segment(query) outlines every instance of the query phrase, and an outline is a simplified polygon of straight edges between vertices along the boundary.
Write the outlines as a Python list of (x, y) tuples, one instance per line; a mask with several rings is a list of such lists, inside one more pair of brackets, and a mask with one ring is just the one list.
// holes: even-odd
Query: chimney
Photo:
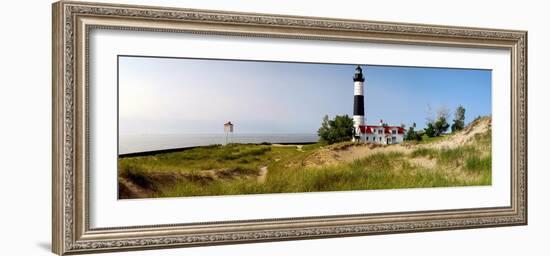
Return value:
[(383, 121), (384, 120), (380, 119), (380, 124), (378, 125), (383, 126)]

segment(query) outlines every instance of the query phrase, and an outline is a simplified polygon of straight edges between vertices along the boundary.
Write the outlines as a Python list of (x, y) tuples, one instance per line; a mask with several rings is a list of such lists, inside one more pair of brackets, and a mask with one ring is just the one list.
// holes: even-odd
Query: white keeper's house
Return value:
[(403, 127), (397, 126), (384, 126), (381, 124), (377, 126), (373, 125), (364, 125), (359, 127), (360, 130), (359, 135), (359, 140), (361, 141), (380, 144), (395, 144), (402, 143), (403, 141), (405, 130)]
[(364, 99), (364, 78), (361, 67), (357, 66), (353, 79), (354, 81), (354, 103), (353, 118), (355, 135), (352, 141), (357, 141), (380, 144), (395, 144), (402, 143), (404, 138), (405, 128), (398, 126), (383, 125), (383, 120), (380, 120), (380, 125), (366, 125), (365, 122)]

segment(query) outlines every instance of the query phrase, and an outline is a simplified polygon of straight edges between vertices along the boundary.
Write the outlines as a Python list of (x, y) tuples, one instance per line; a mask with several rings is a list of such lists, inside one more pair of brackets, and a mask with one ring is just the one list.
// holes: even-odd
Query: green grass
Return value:
[[(464, 146), (438, 149), (426, 148), (427, 144), (444, 138), (436, 138), (429, 142), (425, 140), (414, 149), (405, 153), (388, 152), (374, 154), (352, 162), (343, 162), (331, 165), (310, 166), (304, 164), (305, 160), (317, 153), (324, 151), (344, 150), (355, 145), (348, 142), (333, 145), (317, 144), (304, 145), (300, 151), (294, 146), (278, 146), (266, 144), (231, 144), (224, 146), (217, 145), (195, 148), (178, 152), (136, 157), (119, 158), (119, 177), (126, 179), (151, 192), (154, 197), (167, 197), (250, 194), (307, 192), (436, 187), (483, 185), (491, 185), (491, 134), (490, 132), (475, 137), (474, 142)], [(261, 166), (267, 166), (268, 173), (263, 183), (256, 181)], [(418, 159), (427, 159), (435, 164), (425, 167), (414, 162)], [(204, 174), (204, 170), (217, 170), (217, 179)]]
[(465, 160), (477, 157), (477, 155), (481, 153), (476, 147), (472, 146), (460, 146), (452, 149), (446, 148), (439, 149), (425, 148), (419, 148), (410, 153), (410, 157), (414, 158), (417, 157), (426, 157), (430, 159), (436, 159), (439, 165), (452, 166), (459, 166), (463, 165)]
[(437, 153), (438, 152), (432, 149), (424, 148), (418, 148), (411, 153), (411, 157), (426, 157), (433, 158)]
[(233, 172), (250, 175), (256, 174), (261, 166), (282, 166), (290, 161), (297, 161), (321, 147), (317, 145), (307, 145), (302, 148), (303, 152), (297, 150), (295, 146), (285, 147), (277, 147), (269, 145), (239, 144), (230, 144), (225, 146), (215, 145), (195, 148), (178, 152), (157, 154), (149, 156), (129, 157), (119, 158), (118, 164), (119, 170), (119, 177), (127, 178), (156, 189), (161, 189), (164, 187), (163, 182), (171, 179), (181, 183), (191, 180), (193, 183), (193, 177), (200, 178), (198, 172), (205, 170), (210, 170), (229, 169)]
[(490, 170), (492, 166), (492, 160), (491, 156), (481, 157), (472, 156), (468, 158), (467, 157), (465, 164), (465, 169), (468, 171), (477, 173), (485, 171), (490, 171)]
[(417, 143), (422, 144), (427, 144), (439, 141), (444, 139), (450, 135), (446, 134), (443, 134), (439, 136), (434, 137), (430, 137), (425, 134), (422, 135), (422, 140)]
[(346, 191), (355, 190), (378, 189), (458, 186), (471, 185), (483, 185), (486, 181), (469, 182), (452, 175), (441, 169), (423, 169), (412, 166), (405, 161), (402, 154), (378, 154), (350, 163), (318, 168), (301, 168), (270, 171), (269, 175), (265, 183), (259, 183), (243, 180), (232, 182), (228, 182), (220, 180), (210, 183), (205, 186), (187, 181), (164, 189), (157, 195), (172, 197), (182, 196), (213, 195), (251, 194), (274, 193), (312, 192), (325, 191)]
[(165, 171), (172, 172), (184, 172), (224, 168), (225, 167), (238, 167), (246, 169), (256, 169), (261, 165), (270, 162), (272, 157), (274, 157), (281, 149), (266, 145), (231, 144), (226, 146), (215, 145), (213, 146), (200, 147), (173, 153), (166, 153), (149, 156), (119, 158), (119, 171), (123, 174), (128, 166), (138, 166), (144, 171), (148, 171), (161, 172)]

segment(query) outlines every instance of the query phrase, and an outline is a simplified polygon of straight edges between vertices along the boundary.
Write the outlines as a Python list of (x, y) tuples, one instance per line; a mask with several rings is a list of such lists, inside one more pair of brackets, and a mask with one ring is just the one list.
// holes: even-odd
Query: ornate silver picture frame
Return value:
[[(475, 228), (521, 225), (527, 225), (527, 31), (521, 31), (352, 20), (199, 10), (62, 1), (53, 4), (53, 108), (53, 166), (52, 195), (53, 199), (52, 242), (54, 252), (61, 255), (68, 254), (161, 248), (321, 238)], [(487, 49), (502, 49), (510, 51), (510, 146), (510, 205), (478, 208), (369, 213), (362, 214), (303, 216), (298, 217), (171, 224), (93, 228), (90, 224), (92, 201), (89, 191), (90, 153), (89, 65), (94, 60), (89, 58), (90, 32), (95, 30), (143, 31), (163, 33), (189, 33), (201, 35), (221, 35), (246, 37), (376, 43), (407, 45), (457, 47)]]

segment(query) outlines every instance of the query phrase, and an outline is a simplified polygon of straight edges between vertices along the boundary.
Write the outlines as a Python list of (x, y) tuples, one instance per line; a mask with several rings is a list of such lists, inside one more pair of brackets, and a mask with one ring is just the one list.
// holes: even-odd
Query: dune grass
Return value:
[[(166, 153), (148, 156), (119, 158), (119, 178), (127, 179), (151, 192), (152, 197), (202, 196), (277, 193), (387, 189), (487, 185), (491, 185), (491, 134), (489, 132), (475, 137), (472, 143), (451, 148), (433, 148), (417, 145), (412, 150), (404, 152), (388, 152), (376, 153), (351, 162), (342, 162), (328, 165), (310, 166), (303, 164), (306, 159), (319, 151), (344, 150), (355, 145), (348, 142), (330, 146), (319, 144), (305, 145), (299, 149), (294, 146), (280, 146), (265, 144), (231, 144), (224, 146), (217, 145), (202, 147), (171, 153)], [(261, 167), (266, 167), (269, 171), (264, 181), (258, 182), (257, 178)], [(421, 160), (432, 164), (425, 166), (414, 160)], [(215, 177), (208, 173), (209, 169), (215, 171)]]
[(453, 174), (447, 171), (443, 165), (433, 169), (424, 168), (411, 165), (403, 154), (397, 153), (389, 154), (376, 154), (353, 162), (317, 168), (292, 168), (288, 169), (274, 168), (270, 170), (269, 175), (265, 183), (252, 182), (248, 180), (229, 181), (219, 180), (203, 185), (190, 181), (184, 181), (172, 186), (163, 188), (158, 195), (170, 197), (185, 196), (251, 194), (335, 191), (366, 190), (381, 189), (441, 187), (475, 185), (489, 185), (491, 176), (486, 160), (482, 160), (481, 164), (471, 159), (467, 167), (476, 172), (471, 175), (473, 179), (464, 179), (460, 173)]
[(418, 141), (410, 141), (409, 143), (423, 144), (427, 144), (436, 142), (444, 139), (448, 137), (450, 135), (448, 134), (441, 134), (440, 136), (432, 137), (427, 136), (429, 135), (423, 134), (422, 135), (422, 140)]

